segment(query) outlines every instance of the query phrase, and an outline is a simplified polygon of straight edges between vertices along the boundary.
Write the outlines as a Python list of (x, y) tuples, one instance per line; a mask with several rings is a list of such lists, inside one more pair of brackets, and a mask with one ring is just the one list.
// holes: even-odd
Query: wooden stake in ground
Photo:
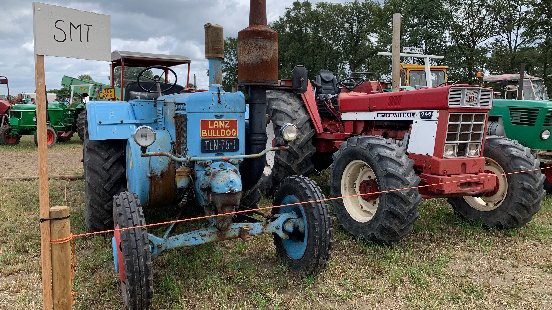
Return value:
[(395, 92), (400, 90), (400, 41), (401, 37), (400, 33), (401, 23), (401, 14), (396, 12), (393, 16), (393, 26), (392, 49), (392, 91)]
[[(52, 250), (51, 254), (53, 283), (52, 287), (53, 299), (53, 309), (60, 310), (71, 309), (72, 303), (72, 268), (71, 242), (52, 243)], [(65, 206), (55, 206), (50, 209), (50, 227), (52, 240), (66, 240), (70, 235), (69, 207)]]
[[(35, 62), (36, 99), (37, 103), (36, 109), (37, 129), (38, 153), (39, 189), (39, 200), (40, 218), (44, 219), (50, 217), (48, 176), (46, 118), (46, 94), (44, 60), (44, 55), (35, 55)], [(40, 224), (41, 240), (41, 260), (42, 274), (43, 296), (43, 309), (47, 310), (53, 309), (52, 292), (52, 276), (51, 245), (50, 224), (46, 220)]]

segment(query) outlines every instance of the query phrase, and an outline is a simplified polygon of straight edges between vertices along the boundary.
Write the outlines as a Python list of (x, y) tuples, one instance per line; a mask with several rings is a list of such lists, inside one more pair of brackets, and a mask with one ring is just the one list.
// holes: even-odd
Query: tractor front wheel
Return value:
[[(47, 146), (50, 147), (54, 145), (57, 141), (57, 133), (54, 128), (48, 125), (46, 129), (46, 138)], [(34, 138), (34, 142), (37, 147), (38, 145), (38, 140), (37, 131), (35, 131)]]
[(480, 221), (487, 227), (505, 229), (519, 227), (529, 222), (535, 213), (539, 212), (541, 202), (545, 196), (544, 185), (545, 177), (539, 169), (539, 161), (531, 154), (530, 150), (515, 141), (495, 136), (488, 136), (485, 142), (484, 155), (486, 159), (485, 170), (496, 175), (498, 184), (493, 192), (477, 197), (467, 196), (456, 198), (450, 198), (449, 201), (458, 215), (467, 220)]
[(330, 256), (332, 233), (332, 223), (324, 197), (316, 183), (306, 177), (298, 176), (292, 176), (283, 179), (275, 193), (273, 203), (277, 207), (272, 210), (273, 215), (291, 213), (297, 217), (296, 222), (289, 229), (288, 234), (289, 238), (284, 239), (274, 234), (274, 242), (277, 254), (289, 268), (303, 275), (312, 275), (321, 272), (326, 266)]
[(417, 207), (422, 199), (416, 187), (419, 183), (419, 179), (415, 174), (412, 161), (408, 158), (403, 149), (392, 141), (376, 136), (360, 136), (350, 138), (340, 146), (339, 150), (334, 155), (334, 161), (331, 167), (330, 188), (332, 197), (342, 197), (334, 201), (334, 212), (342, 227), (353, 236), (364, 240), (387, 244), (398, 241), (412, 231), (414, 223), (419, 216)]
[(120, 288), (124, 304), (127, 309), (140, 310), (149, 308), (153, 295), (153, 277), (151, 251), (146, 228), (141, 227), (133, 228), (132, 227), (145, 225), (145, 219), (138, 198), (135, 194), (128, 192), (123, 192), (113, 197), (113, 220), (115, 224), (115, 231), (112, 242), (115, 270), (118, 275)]

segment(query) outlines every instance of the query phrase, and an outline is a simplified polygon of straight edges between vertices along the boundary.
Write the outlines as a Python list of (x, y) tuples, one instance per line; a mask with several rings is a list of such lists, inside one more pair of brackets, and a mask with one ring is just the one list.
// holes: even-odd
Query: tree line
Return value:
[[(355, 72), (374, 72), (381, 75), (390, 74), (390, 57), (376, 55), (381, 51), (390, 51), (392, 36), (392, 13), (402, 13), (401, 34), (401, 46), (421, 47), (426, 54), (443, 55), (444, 59), (438, 63), (449, 66), (449, 80), (464, 83), (477, 83), (476, 72), (481, 71), (497, 74), (519, 72), (520, 65), (524, 62), (526, 73), (544, 78), (549, 90), (552, 91), (552, 0), (363, 0), (344, 3), (330, 3), (322, 2), (315, 4), (308, 1), (295, 1), (280, 18), (270, 25), (279, 35), (280, 78), (291, 77), (291, 71), (296, 64), (306, 65), (311, 79), (322, 69), (330, 69), (341, 79)], [(230, 89), (237, 83), (237, 42), (235, 38), (226, 38), (225, 59), (223, 67), (225, 88)]]

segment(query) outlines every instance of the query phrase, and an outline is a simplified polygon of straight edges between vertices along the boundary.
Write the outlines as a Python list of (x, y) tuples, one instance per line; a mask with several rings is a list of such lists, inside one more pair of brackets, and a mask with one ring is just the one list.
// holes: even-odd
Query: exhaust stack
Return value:
[[(250, 0), (249, 26), (238, 33), (238, 84), (244, 87), (248, 93), (249, 115), (249, 123), (246, 141), (246, 154), (260, 153), (265, 149), (267, 141), (266, 128), (266, 121), (267, 103), (266, 90), (277, 85), (278, 81), (278, 34), (267, 26), (266, 5), (266, 0)], [(247, 190), (253, 187), (259, 180), (262, 175), (265, 165), (265, 157), (255, 159), (247, 159), (240, 167), (244, 189)]]
[(224, 58), (224, 44), (223, 27), (219, 25), (208, 23), (204, 25), (205, 31), (205, 55), (208, 60), (209, 66), (209, 87), (215, 84), (220, 85), (222, 84), (222, 62)]

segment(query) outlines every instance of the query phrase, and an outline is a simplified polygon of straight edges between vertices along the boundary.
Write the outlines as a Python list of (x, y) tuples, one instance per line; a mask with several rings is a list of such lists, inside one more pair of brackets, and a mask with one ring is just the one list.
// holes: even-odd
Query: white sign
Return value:
[(110, 61), (111, 46), (110, 23), (110, 15), (100, 14), (40, 3), (33, 3), (33, 20), (34, 34), (35, 54), (40, 55), (55, 56), (84, 59), (106, 61)]
[(423, 50), (422, 48), (414, 47), (403, 47), (403, 52), (405, 53), (422, 54), (423, 54)]

